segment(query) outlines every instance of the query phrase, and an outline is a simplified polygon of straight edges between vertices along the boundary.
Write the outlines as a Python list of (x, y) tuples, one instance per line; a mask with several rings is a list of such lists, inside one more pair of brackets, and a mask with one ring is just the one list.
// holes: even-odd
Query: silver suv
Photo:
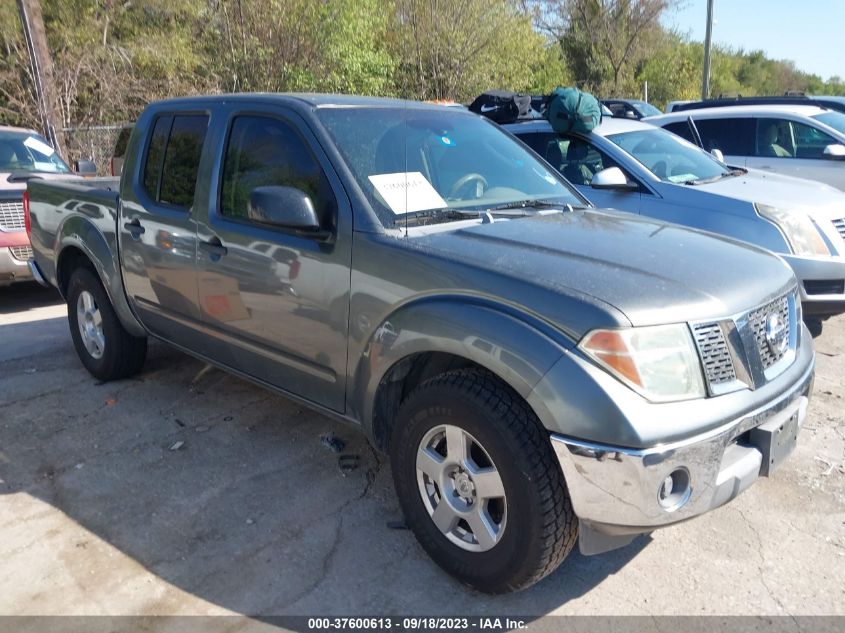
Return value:
[(781, 174), (814, 180), (845, 190), (845, 114), (815, 106), (797, 105), (760, 105), (711, 108), (684, 111), (643, 119), (649, 123), (662, 127), (700, 145), (708, 151), (719, 150), (730, 165), (766, 170)]

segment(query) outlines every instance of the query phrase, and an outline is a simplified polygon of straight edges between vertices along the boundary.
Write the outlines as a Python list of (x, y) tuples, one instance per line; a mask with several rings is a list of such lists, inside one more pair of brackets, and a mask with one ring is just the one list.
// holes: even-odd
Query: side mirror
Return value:
[(623, 172), (617, 167), (609, 167), (598, 172), (594, 175), (590, 183), (591, 188), (602, 190), (609, 190), (632, 191), (638, 189), (637, 185), (629, 182)]
[(315, 234), (321, 233), (319, 221), (311, 199), (305, 192), (297, 188), (281, 186), (263, 186), (253, 189), (250, 195), (247, 210), (248, 218), (256, 222), (281, 228)]
[(845, 145), (841, 144), (830, 144), (825, 147), (823, 151), (823, 158), (833, 160), (845, 160)]
[(711, 155), (721, 162), (724, 163), (724, 156), (721, 150), (717, 148), (715, 148), (710, 151)]
[(86, 177), (97, 176), (97, 168), (94, 162), (90, 160), (78, 160), (74, 165), (74, 172), (82, 176)]

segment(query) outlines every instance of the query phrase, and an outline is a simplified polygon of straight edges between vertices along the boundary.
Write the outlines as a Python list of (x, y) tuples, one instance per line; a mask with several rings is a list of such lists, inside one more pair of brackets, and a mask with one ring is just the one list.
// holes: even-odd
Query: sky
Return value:
[[(793, 60), (799, 70), (819, 75), (825, 80), (834, 75), (845, 77), (845, 38), (843, 32), (845, 25), (845, 0), (714, 0), (713, 42), (748, 51), (762, 49), (770, 58)], [(704, 41), (707, 0), (680, 0), (681, 8), (668, 12), (663, 21), (664, 25), (676, 28), (683, 33), (688, 33), (693, 40)]]

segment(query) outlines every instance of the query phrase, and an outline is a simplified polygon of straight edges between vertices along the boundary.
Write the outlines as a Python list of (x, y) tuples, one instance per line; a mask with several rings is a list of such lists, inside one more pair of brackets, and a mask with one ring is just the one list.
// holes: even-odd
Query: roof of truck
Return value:
[(447, 105), (391, 98), (337, 94), (303, 93), (232, 93), (226, 94), (176, 98), (158, 102), (160, 104), (187, 104), (208, 101), (214, 102), (267, 100), (296, 101), (314, 106), (318, 108), (325, 107), (403, 107), (439, 110), (449, 107)]

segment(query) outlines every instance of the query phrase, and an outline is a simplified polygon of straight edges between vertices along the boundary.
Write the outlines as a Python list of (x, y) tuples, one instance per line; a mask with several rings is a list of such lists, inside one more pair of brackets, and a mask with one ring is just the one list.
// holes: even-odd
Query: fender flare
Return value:
[(140, 337), (148, 334), (131, 310), (125, 295), (121, 270), (118, 263), (116, 238), (111, 243), (89, 219), (76, 215), (68, 218), (61, 226), (56, 236), (56, 243), (54, 249), (56, 253), (56, 280), (58, 285), (62, 257), (69, 247), (73, 247), (81, 251), (93, 265), (114, 309), (124, 328), (132, 335)]
[(399, 362), (421, 353), (447, 353), (464, 358), (491, 371), (526, 399), (546, 373), (574, 343), (563, 334), (548, 324), (510, 307), (472, 297), (450, 296), (424, 297), (404, 304), (384, 319), (372, 332), (363, 346), (351, 380), (349, 406), (351, 415), (361, 420), (366, 433), (371, 436), (373, 429), (373, 415), (378, 390), (384, 378)]

